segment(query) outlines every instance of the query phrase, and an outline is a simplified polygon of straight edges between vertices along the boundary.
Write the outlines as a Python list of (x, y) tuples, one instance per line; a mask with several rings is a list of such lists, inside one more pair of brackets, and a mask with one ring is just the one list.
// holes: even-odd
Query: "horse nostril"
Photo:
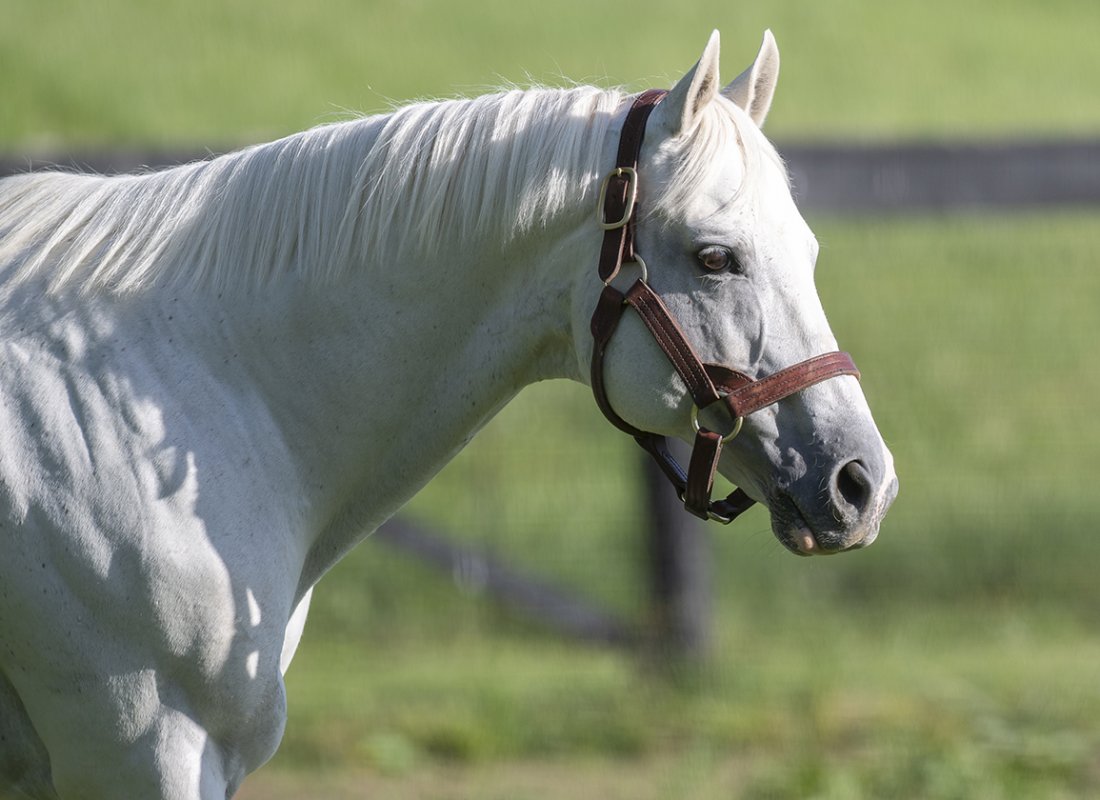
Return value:
[(839, 469), (836, 478), (836, 488), (840, 496), (846, 504), (856, 509), (857, 512), (862, 513), (870, 501), (872, 493), (872, 482), (870, 474), (862, 462), (858, 460), (852, 460)]

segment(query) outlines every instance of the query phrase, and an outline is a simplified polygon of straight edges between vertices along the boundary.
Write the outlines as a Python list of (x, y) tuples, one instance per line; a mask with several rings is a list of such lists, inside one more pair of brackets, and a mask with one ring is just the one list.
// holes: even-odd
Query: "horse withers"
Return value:
[(598, 88), (540, 89), (405, 107), (391, 114), (326, 126), (198, 164), (147, 174), (112, 177), (40, 173), (0, 181), (0, 795), (43, 798), (226, 798), (276, 750), (286, 720), (283, 674), (299, 641), (312, 587), (338, 559), (401, 506), (524, 385), (555, 376), (595, 382), (604, 412), (658, 450), (662, 436), (697, 442), (688, 470), (662, 462), (693, 512), (711, 514), (710, 481), (716, 469), (769, 509), (777, 540), (797, 554), (832, 553), (870, 543), (897, 489), (892, 460), (872, 419), (850, 359), (838, 352), (813, 284), (817, 242), (795, 208), (781, 161), (760, 131), (775, 88), (779, 54), (769, 33), (753, 66), (723, 89), (715, 34), (697, 65), (638, 122), (636, 97)]

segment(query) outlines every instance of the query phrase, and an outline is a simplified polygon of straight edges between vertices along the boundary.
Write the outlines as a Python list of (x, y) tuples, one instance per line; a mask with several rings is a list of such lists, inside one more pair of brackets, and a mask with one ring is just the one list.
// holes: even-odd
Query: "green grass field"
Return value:
[[(759, 508), (731, 528), (714, 528), (715, 648), (708, 664), (670, 674), (642, 656), (563, 643), (481, 596), (368, 540), (320, 584), (303, 647), (288, 676), (291, 717), (281, 753), (245, 785), (245, 798), (362, 797), (499, 800), (578, 798), (1072, 798), (1100, 796), (1099, 494), (1093, 487), (1100, 434), (1097, 417), (1100, 274), (1097, 212), (872, 220), (810, 219), (823, 245), (817, 282), (837, 335), (864, 370), (863, 385), (896, 459), (902, 491), (874, 547), (835, 559), (796, 559), (775, 543)], [(474, 92), (507, 81), (665, 84), (695, 60), (711, 28), (721, 27), (729, 78), (752, 57), (763, 26), (773, 27), (783, 52), (783, 76), (768, 128), (779, 139), (1100, 133), (1100, 68), (1094, 54), (1100, 6), (1090, 0), (796, 4), (564, 2), (534, 9), (516, 3), (212, 2), (65, 4), (7, 0), (0, 14), (0, 151), (127, 144), (218, 148), (253, 141), (411, 97)], [(526, 390), (405, 512), (507, 556), (625, 615), (644, 616), (642, 526), (636, 511), (638, 455), (599, 415), (583, 387), (553, 382)]]

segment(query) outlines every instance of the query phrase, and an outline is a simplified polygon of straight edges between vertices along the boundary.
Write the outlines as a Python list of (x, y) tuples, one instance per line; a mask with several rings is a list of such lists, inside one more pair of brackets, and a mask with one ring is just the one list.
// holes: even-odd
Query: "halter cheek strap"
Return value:
[[(591, 320), (592, 345), (591, 384), (597, 405), (612, 424), (632, 437), (653, 457), (691, 513), (728, 524), (755, 502), (741, 489), (736, 489), (725, 498), (711, 501), (713, 484), (723, 445), (733, 439), (740, 430), (744, 417), (814, 384), (841, 375), (859, 376), (859, 372), (848, 353), (836, 352), (822, 354), (757, 380), (728, 367), (702, 362), (668, 308), (648, 284), (645, 265), (634, 249), (635, 222), (639, 204), (638, 164), (646, 123), (652, 110), (667, 94), (661, 90), (648, 90), (637, 97), (627, 115), (620, 137), (616, 167), (605, 179), (600, 194), (598, 216), (604, 234), (597, 271), (604, 285)], [(666, 437), (636, 428), (621, 418), (612, 407), (605, 390), (603, 365), (606, 349), (627, 307), (638, 314), (687, 387), (694, 403), (692, 418), (696, 433), (692, 453), (686, 473), (669, 451)], [(698, 412), (717, 404), (730, 416), (730, 429), (724, 433), (710, 430), (699, 423)], [(611, 284), (626, 263), (639, 266), (642, 274), (624, 293)]]

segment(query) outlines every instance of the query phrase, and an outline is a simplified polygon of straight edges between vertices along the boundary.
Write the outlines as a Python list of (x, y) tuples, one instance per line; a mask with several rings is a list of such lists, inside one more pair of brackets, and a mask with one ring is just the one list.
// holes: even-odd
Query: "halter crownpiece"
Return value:
[[(650, 89), (637, 97), (626, 116), (620, 137), (616, 166), (603, 181), (597, 211), (598, 221), (604, 232), (597, 272), (604, 285), (592, 317), (593, 352), (591, 362), (591, 384), (597, 405), (612, 424), (630, 435), (653, 457), (691, 514), (727, 524), (755, 503), (740, 487), (718, 501), (710, 498), (722, 448), (740, 432), (744, 417), (819, 382), (841, 375), (860, 376), (849, 354), (837, 351), (816, 356), (757, 380), (731, 368), (702, 362), (668, 308), (649, 285), (645, 263), (634, 250), (635, 226), (639, 204), (638, 164), (648, 116), (668, 92)], [(627, 306), (635, 310), (686, 385), (693, 401), (692, 420), (696, 438), (686, 473), (670, 453), (666, 437), (638, 429), (621, 418), (610, 405), (603, 378), (603, 362), (606, 349)], [(699, 423), (698, 412), (716, 405), (726, 411), (731, 421), (727, 432), (713, 431)], [(637, 264), (642, 273), (624, 293), (611, 284), (625, 264)]]

